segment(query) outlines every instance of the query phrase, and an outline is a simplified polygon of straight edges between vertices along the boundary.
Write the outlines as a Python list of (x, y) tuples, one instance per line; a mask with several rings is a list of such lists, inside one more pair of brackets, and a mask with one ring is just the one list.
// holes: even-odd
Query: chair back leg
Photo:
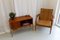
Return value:
[(50, 34), (51, 34), (52, 28), (51, 26), (50, 30)]

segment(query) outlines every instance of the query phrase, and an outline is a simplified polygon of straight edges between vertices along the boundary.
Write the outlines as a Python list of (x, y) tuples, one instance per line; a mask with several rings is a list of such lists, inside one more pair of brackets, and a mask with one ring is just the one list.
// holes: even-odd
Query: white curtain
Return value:
[(48, 8), (48, 1), (46, 0), (14, 0), (14, 3), (15, 11), (17, 14), (16, 13), (17, 16), (28, 15), (28, 14), (32, 16), (36, 15), (38, 12), (39, 10), (40, 12), (40, 8), (44, 8), (42, 7), (47, 8)]
[(17, 14), (16, 15), (18, 16), (27, 15), (36, 14), (32, 12), (36, 12), (36, 2), (38, 1), (34, 0), (14, 0), (15, 10)]
[(10, 12), (11, 12), (10, 6), (9, 5), (9, 1), (7, 0), (0, 0), (0, 34), (7, 32), (10, 32), (9, 24), (8, 21), (9, 17), (8, 17)]

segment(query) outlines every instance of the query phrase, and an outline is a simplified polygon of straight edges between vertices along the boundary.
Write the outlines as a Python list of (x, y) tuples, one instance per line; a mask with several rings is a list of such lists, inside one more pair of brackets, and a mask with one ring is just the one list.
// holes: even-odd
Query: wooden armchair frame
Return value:
[[(40, 26), (47, 27), (45, 25), (41, 25), (37, 24), (37, 22), (38, 21), (40, 20), (40, 16), (39, 18), (40, 14), (39, 14), (37, 15), (36, 16), (35, 25), (35, 29), (36, 31), (36, 27), (37, 25)], [(47, 26), (49, 29), (50, 27), (50, 35), (51, 33), (53, 21), (53, 15), (50, 16), (51, 18), (50, 22), (51, 20), (51, 26)], [(49, 9), (47, 10), (52, 10), (53, 13), (53, 9)]]

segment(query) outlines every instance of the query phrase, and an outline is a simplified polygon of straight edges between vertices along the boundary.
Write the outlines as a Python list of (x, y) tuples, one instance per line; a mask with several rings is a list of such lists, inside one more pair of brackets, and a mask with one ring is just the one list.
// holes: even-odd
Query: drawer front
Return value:
[(10, 27), (11, 29), (15, 29), (20, 28), (20, 23), (18, 22), (12, 22), (11, 24), (10, 22)]

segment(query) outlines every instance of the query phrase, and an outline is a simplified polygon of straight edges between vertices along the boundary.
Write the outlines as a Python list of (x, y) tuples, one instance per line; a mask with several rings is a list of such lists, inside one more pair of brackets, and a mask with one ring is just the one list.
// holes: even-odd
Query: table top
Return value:
[(29, 15), (24, 15), (26, 16), (22, 16), (16, 17), (12, 20), (10, 19), (9, 21), (21, 21), (31, 19), (33, 18)]

